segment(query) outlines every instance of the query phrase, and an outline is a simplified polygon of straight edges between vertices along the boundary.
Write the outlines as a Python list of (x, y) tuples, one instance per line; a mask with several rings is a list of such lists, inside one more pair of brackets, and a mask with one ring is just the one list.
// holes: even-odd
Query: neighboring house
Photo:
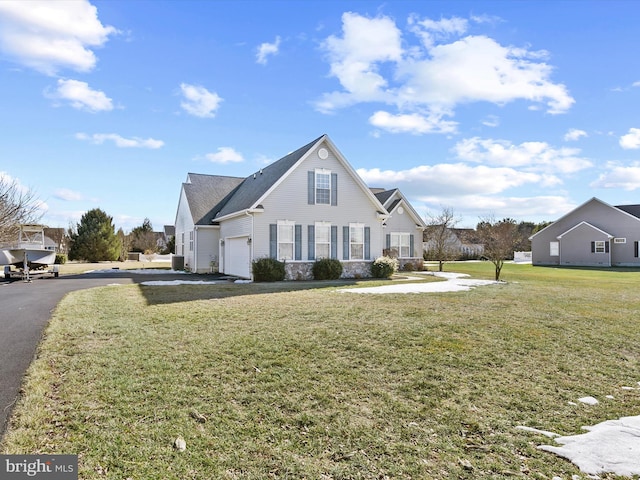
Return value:
[(399, 189), (386, 190), (375, 188), (370, 189), (388, 213), (388, 217), (382, 224), (384, 239), (384, 249), (382, 253), (398, 258), (401, 270), (410, 262), (415, 269), (422, 265), (422, 247), (421, 243), (422, 233), (426, 225)]
[(287, 279), (311, 278), (312, 264), (318, 258), (336, 258), (344, 264), (343, 277), (369, 276), (371, 262), (383, 253), (383, 248), (397, 246), (401, 254), (417, 262), (422, 260), (421, 240), (424, 223), (398, 190), (391, 190), (379, 199), (366, 185), (328, 137), (324, 135), (245, 178), (189, 173), (181, 189), (175, 224), (176, 254), (184, 256), (185, 267), (199, 273), (216, 271), (250, 279), (252, 260), (269, 257), (285, 261)]
[[(447, 248), (458, 255), (462, 258), (469, 258), (480, 257), (484, 251), (484, 246), (477, 238), (477, 233), (474, 229), (462, 228), (450, 228), (448, 231), (448, 237), (446, 241)], [(423, 249), (426, 253), (435, 248), (435, 242), (428, 238), (428, 226), (424, 233), (423, 240)]]
[(44, 227), (45, 243), (45, 249), (49, 250), (53, 250), (59, 253), (67, 253), (68, 249), (68, 239), (66, 231), (64, 228), (54, 228)]
[(594, 197), (545, 228), (530, 237), (532, 252), (532, 265), (601, 266), (640, 266), (639, 248), (640, 234), (640, 205), (632, 205), (612, 206)]

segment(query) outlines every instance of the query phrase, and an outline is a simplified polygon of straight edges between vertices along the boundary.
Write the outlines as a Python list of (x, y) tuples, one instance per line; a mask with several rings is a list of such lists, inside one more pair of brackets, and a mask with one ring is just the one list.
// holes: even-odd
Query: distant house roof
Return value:
[(640, 218), (640, 204), (635, 204), (633, 205), (620, 205), (615, 207), (628, 213), (636, 217)]

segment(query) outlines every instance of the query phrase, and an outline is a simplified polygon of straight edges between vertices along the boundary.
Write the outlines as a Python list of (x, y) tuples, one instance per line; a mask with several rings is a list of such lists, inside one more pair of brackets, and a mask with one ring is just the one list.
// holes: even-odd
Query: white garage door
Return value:
[(226, 258), (225, 273), (231, 275), (237, 276), (245, 278), (250, 278), (250, 245), (248, 245), (248, 236), (243, 237), (229, 238), (225, 240), (225, 252)]

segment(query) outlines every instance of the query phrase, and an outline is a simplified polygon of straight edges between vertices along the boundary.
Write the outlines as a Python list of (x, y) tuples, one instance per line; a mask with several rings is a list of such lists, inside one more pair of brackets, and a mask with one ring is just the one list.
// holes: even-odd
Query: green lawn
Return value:
[[(510, 478), (569, 479), (580, 471), (570, 463), (535, 447), (553, 442), (545, 437), (516, 429), (521, 424), (567, 435), (581, 433), (581, 426), (640, 413), (640, 390), (623, 390), (623, 386), (640, 387), (640, 270), (613, 271), (546, 268), (506, 264), (501, 277), (507, 282), (460, 293), (393, 295), (357, 295), (338, 292), (337, 284), (326, 282), (147, 287), (138, 285), (114, 286), (76, 292), (66, 297), (56, 310), (0, 451), (4, 453), (79, 453), (81, 479), (151, 479), (347, 479)], [(493, 279), (492, 263), (447, 264), (445, 270), (470, 273), (475, 278)], [(187, 442), (186, 452), (177, 452), (171, 445), (179, 435)], [(576, 402), (588, 394), (602, 401), (593, 407)]]

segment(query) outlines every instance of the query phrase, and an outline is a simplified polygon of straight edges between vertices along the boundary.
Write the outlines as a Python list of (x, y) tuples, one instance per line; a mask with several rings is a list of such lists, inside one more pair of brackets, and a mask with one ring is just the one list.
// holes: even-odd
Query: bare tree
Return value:
[(39, 211), (39, 203), (34, 192), (21, 186), (16, 180), (0, 174), (0, 243), (6, 243), (17, 239), (20, 225), (30, 223), (37, 223), (43, 214)]
[(443, 207), (441, 212), (437, 215), (433, 216), (429, 215), (429, 221), (427, 223), (427, 227), (424, 232), (424, 240), (427, 245), (426, 247), (431, 257), (439, 262), (439, 271), (443, 271), (443, 266), (446, 261), (454, 260), (458, 255), (458, 240), (452, 230), (460, 220), (456, 218), (453, 210), (448, 207)]
[(515, 220), (507, 218), (496, 222), (493, 218), (481, 219), (476, 229), (479, 237), (484, 245), (484, 255), (495, 265), (495, 280), (499, 281), (502, 268), (505, 260), (513, 258), (514, 247), (518, 244), (518, 229)]

